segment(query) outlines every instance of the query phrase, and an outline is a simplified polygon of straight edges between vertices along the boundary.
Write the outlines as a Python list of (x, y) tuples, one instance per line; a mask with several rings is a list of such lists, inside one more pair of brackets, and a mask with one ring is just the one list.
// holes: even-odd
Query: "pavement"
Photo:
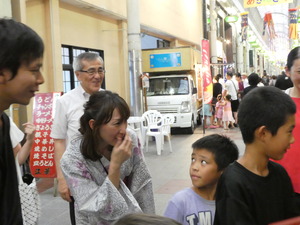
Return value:
[[(156, 210), (156, 214), (163, 215), (166, 205), (174, 193), (191, 185), (189, 174), (189, 169), (191, 158), (191, 154), (192, 150), (191, 146), (193, 142), (204, 136), (215, 133), (224, 134), (231, 138), (238, 145), (240, 156), (244, 153), (245, 146), (240, 133), (239, 128), (235, 128), (226, 130), (222, 128), (212, 129), (206, 129), (204, 133), (202, 126), (199, 127), (197, 127), (193, 135), (187, 134), (173, 134), (171, 137), (171, 141), (173, 152), (170, 152), (168, 141), (165, 140), (164, 149), (159, 157), (156, 152), (156, 148), (155, 141), (150, 141), (148, 151), (144, 151), (145, 159), (153, 179), (153, 186)], [(68, 202), (63, 200), (58, 196), (54, 197), (55, 193), (54, 180), (49, 178), (40, 179), (37, 183), (40, 194), (41, 202), (41, 215), (38, 225), (70, 225), (69, 210)]]

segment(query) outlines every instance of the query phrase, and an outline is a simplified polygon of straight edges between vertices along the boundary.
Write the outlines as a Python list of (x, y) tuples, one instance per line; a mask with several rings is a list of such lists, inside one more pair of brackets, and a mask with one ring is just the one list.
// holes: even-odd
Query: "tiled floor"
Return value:
[[(239, 148), (241, 156), (244, 151), (244, 145), (241, 138), (241, 135), (238, 128), (236, 128), (226, 131), (220, 128), (216, 129), (207, 129), (203, 135), (202, 127), (196, 129), (194, 135), (184, 135), (180, 134), (172, 135), (171, 139), (173, 151), (171, 154), (169, 151), (169, 147), (167, 142), (165, 142), (164, 149), (160, 156), (156, 155), (155, 141), (149, 142), (149, 148), (148, 152), (144, 152), (145, 158), (153, 179), (153, 185), (156, 208), (156, 212), (158, 215), (162, 215), (169, 200), (174, 193), (182, 189), (191, 185), (189, 175), (189, 171), (191, 148), (192, 143), (205, 135), (213, 133), (221, 133), (226, 135), (233, 139)], [(39, 224), (42, 225), (66, 225), (70, 224), (68, 203), (64, 201), (59, 197), (53, 197), (53, 179), (39, 179), (38, 186), (40, 191), (42, 210), (41, 216)]]

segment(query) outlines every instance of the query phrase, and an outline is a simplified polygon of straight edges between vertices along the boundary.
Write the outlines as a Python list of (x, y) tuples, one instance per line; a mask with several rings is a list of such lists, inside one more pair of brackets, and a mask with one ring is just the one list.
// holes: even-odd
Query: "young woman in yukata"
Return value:
[(77, 224), (111, 224), (124, 215), (131, 213), (147, 213), (151, 214), (155, 213), (154, 206), (154, 202), (151, 177), (143, 156), (138, 139), (134, 131), (127, 129), (127, 120), (130, 114), (129, 108), (125, 101), (117, 94), (107, 91), (101, 91), (92, 95), (84, 107), (84, 113), (80, 120), (80, 136), (72, 140), (61, 160), (61, 167), (75, 202), (75, 215)]

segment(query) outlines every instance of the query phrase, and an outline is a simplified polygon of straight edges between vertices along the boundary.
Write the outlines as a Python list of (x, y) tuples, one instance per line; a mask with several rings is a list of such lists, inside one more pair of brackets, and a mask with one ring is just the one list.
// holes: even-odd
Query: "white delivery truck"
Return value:
[(196, 86), (201, 87), (201, 81), (198, 69), (201, 62), (200, 52), (190, 47), (180, 47), (182, 48), (159, 49), (143, 50), (143, 72), (149, 73), (149, 88), (147, 88), (147, 106), (148, 110), (156, 110), (164, 114), (173, 114), (175, 117), (175, 122), (172, 126), (172, 128), (185, 128), (186, 132), (192, 134), (194, 131), (195, 125), (201, 121), (199, 112), (201, 104), (199, 97), (201, 95), (196, 91), (203, 91)]

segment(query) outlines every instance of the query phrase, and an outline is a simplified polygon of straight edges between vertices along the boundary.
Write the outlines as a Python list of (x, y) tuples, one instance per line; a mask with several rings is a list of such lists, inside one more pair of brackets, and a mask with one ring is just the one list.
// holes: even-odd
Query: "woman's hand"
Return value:
[(132, 146), (132, 141), (127, 132), (122, 140), (122, 138), (118, 138), (118, 140), (113, 149), (111, 156), (110, 165), (118, 166), (120, 167), (124, 161), (125, 162), (129, 157), (130, 159)]
[(120, 185), (120, 170), (121, 166), (126, 160), (130, 158), (131, 154), (132, 145), (132, 141), (127, 132), (124, 138), (125, 139), (119, 138), (112, 151), (109, 169), (108, 176), (110, 180), (114, 185), (118, 189)]

